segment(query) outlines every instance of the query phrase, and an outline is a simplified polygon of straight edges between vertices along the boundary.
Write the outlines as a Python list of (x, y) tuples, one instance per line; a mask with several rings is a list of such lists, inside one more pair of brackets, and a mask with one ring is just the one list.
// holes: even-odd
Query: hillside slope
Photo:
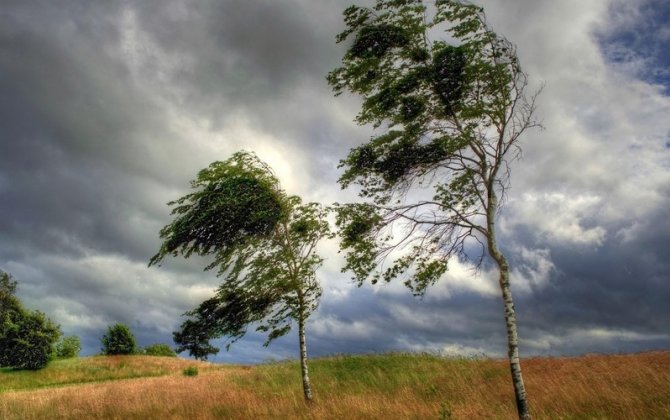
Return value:
[[(182, 359), (139, 356), (95, 357), (53, 363), (46, 369), (36, 372), (16, 372), (0, 371), (0, 419), (69, 419), (73, 418), (112, 419), (304, 418), (363, 419), (516, 418), (507, 363), (501, 360), (446, 358), (429, 355), (388, 354), (365, 356), (340, 356), (314, 360), (310, 367), (317, 402), (310, 407), (303, 403), (298, 363), (290, 361), (250, 367), (207, 364)], [(537, 358), (523, 360), (524, 374), (534, 418), (581, 418), (670, 419), (670, 352), (652, 352), (642, 354), (606, 356), (598, 355), (575, 358)], [(200, 374), (192, 377), (182, 375), (183, 368), (197, 366)]]

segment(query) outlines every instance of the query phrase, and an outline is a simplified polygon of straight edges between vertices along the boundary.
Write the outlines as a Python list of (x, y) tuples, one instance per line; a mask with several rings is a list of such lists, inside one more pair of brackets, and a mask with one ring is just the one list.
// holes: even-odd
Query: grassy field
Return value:
[[(93, 357), (53, 362), (45, 369), (35, 372), (17, 372), (0, 370), (0, 419), (197, 419), (220, 418), (243, 419), (269, 418), (278, 419), (436, 419), (459, 418), (476, 419), (515, 418), (512, 388), (507, 363), (501, 360), (446, 358), (428, 355), (389, 354), (368, 356), (339, 356), (315, 360), (310, 364), (316, 402), (309, 407), (303, 402), (298, 362), (282, 362), (250, 367), (207, 364), (182, 359), (141, 356)], [(577, 358), (540, 358), (523, 360), (523, 367), (531, 408), (535, 418), (572, 419), (670, 419), (670, 352), (653, 352), (633, 355), (589, 356)], [(191, 377), (183, 375), (182, 370), (189, 366), (197, 366), (199, 375)]]

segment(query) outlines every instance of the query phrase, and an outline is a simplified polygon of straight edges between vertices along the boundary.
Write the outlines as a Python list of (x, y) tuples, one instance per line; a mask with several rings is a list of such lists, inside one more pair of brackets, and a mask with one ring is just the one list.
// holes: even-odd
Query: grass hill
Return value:
[[(507, 363), (501, 360), (487, 359), (445, 358), (431, 355), (388, 354), (364, 356), (339, 356), (313, 360), (310, 365), (316, 403), (309, 407), (303, 402), (298, 362), (291, 361), (252, 366), (216, 365), (177, 358), (140, 356), (90, 357), (52, 362), (47, 368), (36, 372), (0, 370), (0, 419), (199, 419), (220, 418), (243, 419), (271, 418), (276, 419), (436, 419), (457, 418), (478, 419), (515, 419), (512, 387)], [(536, 358), (523, 360), (524, 377), (534, 418), (571, 419), (670, 419), (670, 352), (652, 352), (632, 355), (593, 355), (576, 358)], [(198, 376), (185, 376), (182, 370), (190, 366), (198, 367)]]

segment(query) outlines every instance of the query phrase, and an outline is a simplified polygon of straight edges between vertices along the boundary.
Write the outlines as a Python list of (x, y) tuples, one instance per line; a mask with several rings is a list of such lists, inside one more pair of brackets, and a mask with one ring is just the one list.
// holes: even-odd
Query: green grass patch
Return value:
[[(325, 396), (345, 389), (352, 394), (364, 394), (373, 390), (379, 393), (391, 393), (403, 388), (419, 390), (426, 400), (438, 400), (451, 391), (448, 385), (454, 383), (453, 378), (459, 378), (458, 383), (482, 378), (482, 372), (472, 367), (477, 364), (468, 358), (448, 358), (431, 354), (390, 353), (374, 355), (341, 355), (309, 360), (309, 374), (316, 394)], [(231, 380), (241, 387), (251, 389), (266, 396), (275, 396), (299, 391), (302, 385), (299, 361), (281, 361), (255, 366), (251, 375), (232, 376)], [(504, 375), (506, 371), (487, 366), (486, 376)], [(445, 378), (448, 374), (452, 379)]]
[(162, 376), (178, 372), (191, 362), (183, 359), (171, 358), (172, 363), (167, 363), (158, 358), (147, 356), (94, 356), (81, 358), (61, 359), (50, 362), (44, 369), (34, 371), (5, 369), (0, 369), (0, 393), (10, 391), (27, 390), (66, 385), (108, 381), (133, 378)]

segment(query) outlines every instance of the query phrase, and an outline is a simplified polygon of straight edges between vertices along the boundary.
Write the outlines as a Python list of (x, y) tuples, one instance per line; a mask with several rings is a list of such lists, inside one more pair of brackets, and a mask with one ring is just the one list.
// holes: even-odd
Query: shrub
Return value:
[(164, 344), (160, 343), (161, 344), (153, 344), (145, 347), (142, 351), (143, 354), (151, 356), (155, 356), (176, 357), (177, 355), (175, 352), (168, 344)]
[(135, 338), (128, 326), (118, 323), (109, 327), (106, 334), (102, 338), (102, 353), (108, 355), (127, 355), (136, 353), (136, 343)]
[(14, 295), (16, 288), (16, 282), (12, 278), (10, 274), (0, 271), (0, 367), (11, 367), (18, 370), (23, 369), (37, 370), (45, 367), (51, 358), (53, 350), (53, 345), (61, 334), (59, 326), (55, 324), (41, 312), (28, 310), (24, 308), (19, 300)]
[(198, 374), (198, 368), (195, 366), (189, 366), (183, 370), (183, 374), (186, 376), (197, 376)]
[(67, 336), (60, 339), (56, 344), (55, 349), (55, 353), (56, 357), (61, 358), (72, 358), (77, 357), (81, 349), (81, 344), (80, 339), (76, 336)]
[(17, 370), (21, 369), (36, 370), (45, 367), (51, 358), (53, 349), (53, 345), (60, 335), (59, 327), (39, 311), (32, 311), (22, 310), (12, 316), (6, 316), (0, 328), (0, 365), (12, 367)]

